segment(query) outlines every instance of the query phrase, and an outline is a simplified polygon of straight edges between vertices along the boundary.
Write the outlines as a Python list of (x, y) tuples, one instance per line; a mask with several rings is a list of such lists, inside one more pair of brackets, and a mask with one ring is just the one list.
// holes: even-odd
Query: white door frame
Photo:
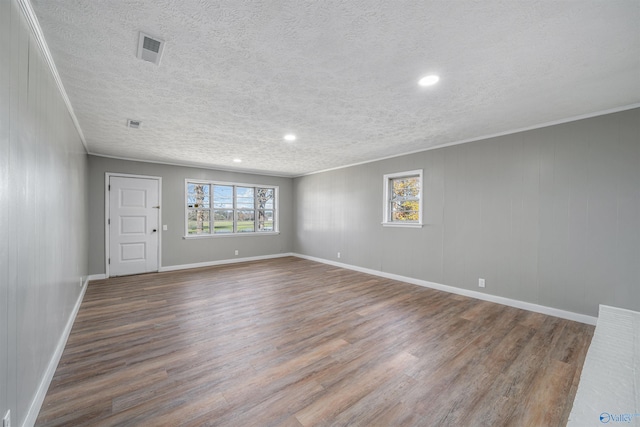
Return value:
[(109, 183), (111, 177), (136, 178), (158, 180), (158, 203), (160, 207), (158, 210), (158, 251), (157, 255), (158, 265), (158, 272), (162, 266), (161, 262), (162, 222), (162, 177), (141, 175), (105, 172), (105, 185), (104, 189), (105, 199), (105, 213), (104, 217), (105, 237), (105, 274), (106, 278), (110, 277), (109, 265), (110, 243), (109, 223), (110, 213)]

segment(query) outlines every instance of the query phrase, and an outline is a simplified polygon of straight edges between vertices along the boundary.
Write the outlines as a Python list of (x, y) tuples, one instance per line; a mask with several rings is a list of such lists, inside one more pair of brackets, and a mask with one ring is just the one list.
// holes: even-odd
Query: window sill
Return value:
[(421, 223), (405, 223), (407, 224), (398, 223), (394, 222), (394, 223), (387, 222), (383, 222), (382, 225), (384, 227), (406, 228), (421, 228), (425, 225)]
[(183, 239), (187, 240), (196, 239), (219, 238), (237, 237), (262, 236), (270, 236), (279, 235), (281, 232), (247, 232), (245, 233), (237, 233), (215, 234), (211, 234), (191, 235), (183, 236)]

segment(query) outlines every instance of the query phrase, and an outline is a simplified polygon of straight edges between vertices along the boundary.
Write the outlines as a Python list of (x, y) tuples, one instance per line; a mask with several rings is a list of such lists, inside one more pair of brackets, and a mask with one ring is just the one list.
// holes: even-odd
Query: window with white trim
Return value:
[(386, 226), (415, 227), (422, 227), (423, 200), (422, 202), (423, 170), (416, 170), (384, 175), (384, 216), (382, 224)]
[(245, 184), (187, 180), (186, 184), (185, 233), (186, 237), (195, 236), (243, 234), (250, 233), (273, 233), (278, 232), (277, 211), (278, 186), (264, 186)]

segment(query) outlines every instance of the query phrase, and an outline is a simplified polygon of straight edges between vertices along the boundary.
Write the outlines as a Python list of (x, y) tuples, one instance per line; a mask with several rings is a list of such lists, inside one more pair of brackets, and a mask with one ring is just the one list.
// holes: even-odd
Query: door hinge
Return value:
[(110, 183), (108, 186), (108, 191), (110, 191), (111, 187)]
[(108, 220), (108, 225), (110, 225), (110, 217)]
[(108, 264), (110, 264), (110, 258), (108, 258)]

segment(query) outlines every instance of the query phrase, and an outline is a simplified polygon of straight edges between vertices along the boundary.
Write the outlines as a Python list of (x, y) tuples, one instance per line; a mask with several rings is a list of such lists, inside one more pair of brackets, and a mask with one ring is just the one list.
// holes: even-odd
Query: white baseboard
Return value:
[[(180, 265), (161, 267), (158, 272), (172, 271), (228, 264), (292, 256), (365, 273), (430, 288), (514, 307), (570, 320), (592, 325), (597, 324), (597, 317), (572, 312), (555, 308), (474, 291), (422, 280), (409, 277), (356, 266), (325, 259), (294, 253), (283, 253), (262, 256), (239, 258)], [(106, 274), (96, 274), (89, 276), (89, 280), (106, 279)]]
[[(237, 263), (253, 261), (270, 259), (291, 256), (295, 255), (291, 253), (282, 253), (280, 254), (273, 254), (260, 256), (229, 259), (203, 262), (160, 267), (157, 272), (165, 272), (189, 269)], [(101, 274), (88, 275), (88, 280), (100, 280), (109, 278), (103, 273)]]
[(455, 287), (427, 281), (352, 265), (300, 254), (294, 253), (291, 255), (301, 258), (322, 263), (390, 279), (409, 283), (425, 287), (474, 298), (535, 312), (579, 322), (592, 325), (597, 324), (597, 317), (590, 316), (522, 301)]
[[(181, 270), (195, 268), (269, 259), (292, 256), (386, 278), (405, 282), (425, 287), (496, 303), (575, 321), (592, 325), (597, 324), (597, 317), (590, 316), (503, 297), (478, 292), (394, 274), (300, 254), (294, 253), (277, 254), (213, 261), (173, 266), (161, 267), (160, 272)], [(105, 274), (88, 275), (84, 282), (80, 293), (59, 340), (27, 413), (23, 427), (29, 427), (34, 425), (55, 372), (65, 347), (76, 317), (84, 297), (89, 281), (105, 279)]]
[(159, 272), (175, 271), (180, 270), (213, 266), (220, 265), (254, 261), (293, 256), (295, 255), (291, 253), (283, 253), (279, 254), (273, 254), (253, 257), (237, 258), (221, 260), (202, 262), (198, 263), (177, 265), (173, 266), (165, 266), (160, 268)]
[(87, 276), (84, 282), (80, 293), (75, 304), (56, 347), (30, 406), (22, 426), (25, 427), (30, 427), (34, 425), (41, 408), (63, 352), (85, 294), (91, 276)]

